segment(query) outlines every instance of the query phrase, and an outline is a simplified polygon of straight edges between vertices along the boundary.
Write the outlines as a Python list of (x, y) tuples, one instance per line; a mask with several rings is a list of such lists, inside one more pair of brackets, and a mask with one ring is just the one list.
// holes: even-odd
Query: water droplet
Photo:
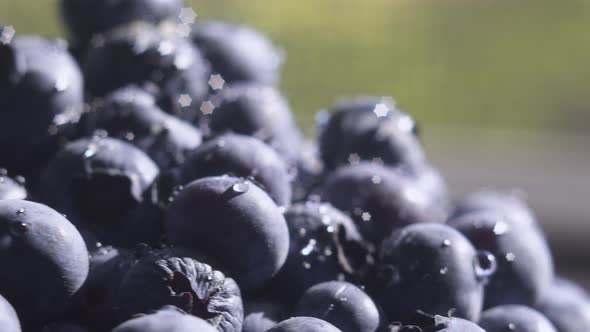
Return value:
[(490, 277), (496, 272), (497, 268), (497, 262), (495, 256), (489, 252), (485, 251), (478, 251), (474, 259), (474, 264), (475, 274), (478, 280), (485, 281), (489, 280)]
[(237, 193), (246, 193), (249, 189), (249, 184), (241, 181), (236, 183), (232, 186), (232, 190)]
[(310, 239), (306, 246), (301, 250), (301, 254), (305, 256), (307, 256), (311, 254), (315, 248), (317, 241), (314, 239)]
[(333, 252), (331, 248), (325, 248), (324, 253), (325, 256), (329, 256), (328, 257), (333, 255)]
[(367, 212), (363, 212), (361, 216), (361, 219), (366, 222), (370, 221), (371, 219), (371, 214)]
[(25, 210), (24, 208), (20, 208), (17, 212), (17, 215), (21, 215), (25, 214)]
[(496, 223), (493, 229), (494, 234), (499, 235), (503, 235), (509, 232), (509, 226), (506, 222), (500, 221)]
[(311, 264), (308, 262), (303, 262), (302, 264), (305, 269), (309, 269), (311, 268)]
[(505, 255), (505, 259), (509, 262), (513, 262), (514, 261), (516, 257), (514, 253), (510, 252)]
[(444, 267), (440, 269), (439, 272), (442, 275), (446, 275), (448, 273), (449, 269), (448, 267)]
[(452, 243), (451, 240), (447, 239), (445, 239), (444, 241), (443, 239), (442, 246), (443, 247), (450, 247)]
[(508, 325), (508, 329), (512, 331), (516, 330), (516, 325), (513, 323), (509, 323)]
[(360, 157), (357, 153), (353, 153), (349, 155), (348, 160), (349, 163), (354, 165), (360, 163), (361, 158)]
[(376, 175), (374, 176), (373, 176), (371, 180), (373, 184), (380, 184), (382, 182), (382, 178), (380, 176)]
[(336, 229), (332, 226), (328, 226), (327, 228), (326, 226), (326, 231), (329, 233), (333, 233), (335, 230)]
[(307, 230), (305, 228), (301, 228), (300, 227), (299, 232), (300, 237), (305, 237), (306, 233), (307, 235)]
[(133, 141), (135, 138), (135, 137), (134, 133), (130, 132), (127, 132), (125, 135), (125, 139), (129, 141)]
[(90, 143), (84, 152), (83, 156), (87, 159), (92, 157), (96, 154), (98, 150), (98, 146), (94, 143)]

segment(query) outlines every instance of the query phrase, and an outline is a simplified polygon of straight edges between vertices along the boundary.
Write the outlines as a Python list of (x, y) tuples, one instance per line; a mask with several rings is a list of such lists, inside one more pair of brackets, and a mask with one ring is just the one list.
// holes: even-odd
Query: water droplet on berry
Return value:
[(481, 281), (486, 281), (496, 272), (497, 268), (497, 262), (495, 256), (489, 252), (485, 251), (478, 251), (474, 259), (474, 266), (476, 278)]

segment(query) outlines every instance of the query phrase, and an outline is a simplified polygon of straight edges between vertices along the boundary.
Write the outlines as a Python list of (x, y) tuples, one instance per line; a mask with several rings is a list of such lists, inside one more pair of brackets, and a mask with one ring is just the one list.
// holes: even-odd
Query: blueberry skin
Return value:
[(276, 88), (252, 83), (242, 83), (227, 86), (212, 98), (217, 104), (215, 109), (209, 117), (209, 126), (213, 133), (233, 132), (239, 134), (257, 137), (267, 143), (281, 154), (289, 164), (295, 164), (299, 156), (299, 149), (302, 139), (286, 99)]
[(212, 64), (212, 71), (221, 75), (225, 81), (230, 83), (241, 82), (254, 82), (266, 85), (274, 85), (278, 83), (282, 66), (284, 62), (284, 56), (281, 50), (277, 49), (268, 38), (259, 32), (249, 27), (214, 21), (196, 25), (192, 34), (193, 41), (203, 52), (205, 57)]
[(453, 317), (449, 317), (435, 316), (436, 324), (434, 331), (441, 332), (486, 332), (482, 328), (475, 324), (469, 321), (459, 318)]
[(553, 324), (559, 332), (573, 332), (590, 330), (590, 300), (584, 290), (569, 281), (561, 279), (556, 279), (550, 287), (549, 287), (535, 307), (540, 312), (546, 316)]
[(242, 330), (242, 332), (264, 332), (276, 325), (278, 322), (282, 321), (287, 310), (280, 302), (272, 298), (268, 296), (261, 296), (253, 298), (244, 298), (244, 320)]
[(355, 281), (361, 279), (367, 270), (370, 258), (370, 250), (356, 228), (352, 220), (345, 214), (328, 204), (319, 202), (310, 201), (289, 206), (285, 214), (290, 237), (289, 253), (287, 260), (273, 284), (277, 294), (287, 303), (295, 304), (307, 289), (319, 283), (327, 281), (338, 280), (342, 277)]
[(78, 119), (83, 106), (83, 86), (82, 75), (75, 61), (68, 53), (64, 46), (55, 41), (46, 40), (38, 37), (27, 36), (15, 38), (10, 44), (0, 44), (0, 132), (0, 165), (20, 174), (34, 171), (48, 159), (57, 149), (59, 140), (66, 129)]
[(96, 130), (105, 130), (109, 136), (130, 142), (148, 154), (162, 170), (176, 167), (182, 164), (190, 152), (202, 143), (202, 134), (198, 129), (186, 122), (167, 114), (157, 105), (154, 97), (146, 91), (136, 86), (129, 86), (117, 90), (103, 98), (94, 102), (89, 112), (85, 113), (80, 122), (81, 131), (86, 136), (92, 135)]
[(128, 270), (121, 281), (114, 301), (115, 315), (120, 322), (130, 319), (137, 314), (148, 313), (167, 305), (173, 305), (193, 315), (206, 320), (220, 332), (241, 332), (243, 317), (243, 307), (240, 290), (234, 280), (227, 277), (221, 272), (190, 257), (179, 255), (173, 251), (165, 250), (149, 254)]
[(373, 163), (361, 162), (361, 163), (342, 167), (327, 176), (322, 191), (322, 198), (336, 207), (348, 213), (352, 217), (363, 236), (377, 245), (395, 230), (410, 224), (428, 222), (444, 222), (446, 215), (436, 200), (427, 190), (423, 189), (415, 179), (403, 172)]
[(507, 221), (533, 229), (541, 233), (543, 232), (533, 212), (522, 197), (517, 192), (490, 190), (488, 188), (468, 194), (456, 203), (454, 210), (450, 218), (453, 218), (471, 212), (484, 210), (499, 213), (505, 215)]
[(233, 134), (224, 134), (208, 141), (191, 153), (187, 160), (180, 168), (180, 177), (182, 185), (203, 177), (227, 174), (239, 177), (250, 178), (263, 188), (276, 203), (281, 206), (288, 206), (291, 201), (291, 178), (288, 167), (282, 158), (270, 147), (258, 139), (248, 136)]
[(194, 332), (214, 332), (219, 331), (213, 327), (213, 326), (202, 319), (185, 313), (173, 307), (166, 307), (154, 313), (137, 317), (123, 323), (111, 331), (114, 332)]
[(545, 239), (539, 232), (531, 231), (529, 227), (510, 222), (508, 218), (501, 214), (488, 211), (477, 211), (464, 214), (448, 221), (448, 224), (464, 234), (478, 250), (485, 250), (495, 255), (498, 267), (496, 272), (486, 286), (486, 291), (484, 307), (489, 308), (509, 304), (534, 305), (549, 286), (554, 277), (553, 270), (553, 262), (549, 247)]
[(0, 324), (3, 332), (21, 332), (20, 322), (16, 313), (10, 303), (0, 295)]
[(515, 305), (504, 305), (489, 309), (483, 312), (479, 324), (486, 332), (503, 332), (507, 331), (522, 332), (558, 332), (548, 319), (539, 312), (527, 306)]
[[(363, 160), (369, 160), (378, 159), (386, 165), (392, 166), (407, 165), (411, 166), (423, 164), (426, 160), (423, 149), (414, 132), (415, 124), (413, 119), (399, 110), (393, 105), (389, 105), (376, 98), (356, 98), (337, 105), (331, 112), (331, 116), (320, 132), (320, 153), (326, 169), (331, 170), (343, 165), (347, 165), (353, 157)], [(380, 108), (388, 111), (386, 116), (378, 116)]]
[(89, 231), (105, 244), (112, 244), (130, 247), (139, 242), (155, 242), (160, 238), (161, 230), (160, 221), (150, 207), (150, 202), (143, 196), (158, 174), (158, 167), (144, 152), (125, 142), (104, 136), (96, 136), (78, 140), (68, 144), (57, 154), (42, 173), (38, 193), (41, 200), (66, 215), (77, 226)]
[(378, 258), (374, 281), (369, 282), (371, 292), (378, 303), (382, 306), (390, 321), (401, 322), (408, 325), (421, 325), (423, 316), (418, 311), (432, 315), (446, 315), (452, 310), (454, 316), (477, 322), (482, 308), (486, 277), (493, 272), (493, 262), (482, 260), (467, 238), (454, 229), (443, 224), (424, 223), (406, 226), (383, 241)]
[(60, 10), (66, 27), (75, 45), (86, 45), (94, 35), (108, 31), (118, 26), (133, 22), (140, 21), (152, 23), (159, 23), (166, 20), (176, 20), (183, 6), (182, 0), (109, 0), (60, 0)]
[(374, 332), (379, 329), (381, 322), (378, 308), (370, 297), (363, 291), (351, 283), (339, 281), (331, 281), (318, 284), (307, 290), (299, 301), (294, 311), (296, 316), (306, 316), (320, 318), (332, 324), (337, 327), (343, 332)]
[[(112, 91), (128, 85), (134, 84), (152, 91), (161, 107), (167, 112), (190, 121), (196, 120), (202, 113), (198, 110), (208, 91), (208, 68), (199, 51), (188, 41), (180, 37), (176, 32), (174, 27), (155, 27), (140, 23), (118, 28), (98, 37), (96, 42), (91, 44), (85, 58), (82, 62), (82, 66), (88, 92), (95, 97), (101, 97)], [(185, 107), (178, 101), (182, 98), (189, 97), (191, 101), (190, 105)]]
[(285, 219), (280, 209), (264, 191), (250, 181), (227, 176), (199, 179), (187, 185), (167, 208), (165, 220), (166, 235), (171, 244), (192, 249), (219, 260), (229, 271), (231, 276), (237, 280), (243, 290), (257, 289), (265, 285), (268, 280), (276, 274), (283, 265), (287, 257), (289, 245), (289, 234)]
[(28, 194), (26, 189), (23, 184), (18, 181), (7, 176), (6, 170), (0, 168), (0, 200), (13, 199), (26, 199)]
[(294, 317), (281, 322), (272, 328), (265, 332), (343, 332), (333, 325), (323, 320), (317, 318), (309, 317)]
[(4, 295), (16, 309), (23, 323), (33, 326), (64, 313), (68, 303), (84, 282), (88, 273), (88, 252), (80, 234), (74, 226), (59, 213), (44, 205), (22, 200), (0, 200), (0, 264), (11, 268), (0, 273), (0, 293)]

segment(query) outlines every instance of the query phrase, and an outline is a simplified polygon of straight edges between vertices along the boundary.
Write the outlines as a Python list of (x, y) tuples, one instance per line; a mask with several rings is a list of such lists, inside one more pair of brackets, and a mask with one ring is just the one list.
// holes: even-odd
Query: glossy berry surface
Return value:
[(365, 238), (377, 244), (395, 230), (410, 224), (428, 222), (444, 222), (445, 215), (428, 192), (420, 187), (412, 177), (403, 172), (372, 163), (362, 162), (358, 164), (341, 167), (326, 177), (322, 190), (322, 198), (336, 207), (345, 211), (352, 216), (357, 226)]
[[(189, 120), (194, 120), (201, 114), (199, 108), (207, 92), (208, 67), (202, 58), (200, 52), (188, 41), (178, 36), (174, 27), (153, 27), (146, 24), (131, 24), (133, 25), (118, 28), (99, 37), (90, 46), (82, 64), (86, 84), (86, 88), (91, 95), (98, 97), (125, 86), (135, 84), (152, 90), (158, 101), (165, 111)], [(191, 103), (185, 103), (179, 102), (185, 99)]]
[(0, 44), (0, 127), (0, 164), (13, 172), (27, 173), (37, 169), (57, 150), (58, 141), (66, 127), (77, 121), (83, 105), (83, 90), (82, 75), (78, 66), (62, 44), (38, 37), (26, 36), (14, 38), (9, 44)]
[(90, 136), (98, 130), (104, 130), (111, 137), (127, 141), (147, 153), (162, 170), (178, 166), (184, 163), (185, 159), (191, 150), (199, 146), (202, 141), (202, 135), (200, 131), (189, 123), (167, 114), (158, 106), (154, 97), (146, 91), (134, 86), (128, 86), (115, 91), (105, 97), (94, 102), (89, 112), (85, 113), (80, 122), (80, 130), (83, 135)]
[(537, 311), (527, 306), (513, 305), (506, 305), (489, 309), (483, 312), (479, 323), (486, 332), (502, 332), (506, 331), (523, 332), (558, 332), (547, 318)]
[(277, 152), (261, 141), (253, 137), (234, 134), (224, 134), (208, 141), (191, 153), (187, 160), (180, 168), (180, 184), (186, 184), (203, 177), (230, 174), (234, 176), (251, 179), (269, 194), (272, 199), (280, 206), (288, 206), (291, 202), (291, 176), (287, 165)]
[(357, 98), (340, 104), (331, 111), (331, 116), (321, 129), (320, 142), (320, 150), (323, 161), (327, 169), (333, 169), (349, 163), (351, 159), (372, 161), (377, 160), (387, 165), (393, 166), (404, 165), (410, 166), (419, 165), (425, 162), (424, 152), (414, 132), (416, 127), (413, 119), (390, 103), (373, 98)]
[(221, 75), (225, 81), (230, 83), (241, 82), (254, 82), (266, 85), (273, 85), (277, 83), (280, 77), (280, 73), (284, 58), (282, 51), (276, 48), (268, 38), (259, 32), (249, 27), (214, 21), (198, 24), (193, 30), (192, 38), (195, 44), (202, 50), (205, 57), (212, 65), (212, 71)]
[(161, 230), (157, 216), (145, 206), (150, 205), (144, 195), (158, 174), (158, 167), (145, 153), (128, 143), (101, 135), (90, 138), (84, 138), (68, 144), (54, 157), (42, 174), (38, 194), (42, 201), (68, 216), (73, 223), (95, 235), (99, 241), (109, 244), (132, 246), (139, 242), (155, 242), (160, 236)]
[(585, 330), (590, 329), (590, 300), (585, 290), (569, 281), (562, 279), (556, 279), (548, 288), (535, 307), (535, 308), (549, 319), (559, 332), (568, 332)]
[(60, 9), (67, 29), (74, 43), (78, 45), (86, 45), (94, 35), (108, 31), (118, 26), (138, 21), (143, 21), (153, 23), (157, 23), (167, 20), (177, 20), (183, 6), (183, 0), (80, 0), (60, 0)]
[(299, 155), (300, 134), (285, 98), (276, 88), (252, 83), (242, 83), (226, 87), (213, 98), (217, 103), (216, 107), (209, 116), (209, 125), (213, 133), (233, 132), (239, 134), (253, 136), (265, 142), (275, 149), (290, 163), (294, 163)]
[(382, 307), (390, 321), (397, 321), (407, 325), (412, 324), (420, 325), (425, 313), (431, 315), (446, 315), (450, 312), (457, 317), (477, 322), (483, 305), (484, 283), (495, 268), (494, 258), (490, 254), (478, 253), (468, 240), (460, 233), (447, 225), (426, 223), (407, 226), (388, 237), (383, 243), (377, 261), (376, 280), (370, 284), (372, 294)]
[(486, 286), (485, 307), (489, 308), (506, 304), (514, 304), (531, 305), (535, 304), (549, 286), (553, 276), (553, 261), (546, 241), (539, 232), (531, 231), (529, 227), (510, 222), (502, 214), (485, 211), (466, 213), (448, 221), (449, 225), (457, 229), (469, 239), (478, 250), (484, 250), (493, 254), (496, 258), (498, 269)]
[(165, 307), (158, 311), (147, 315), (143, 315), (129, 320), (116, 327), (112, 332), (160, 332), (164, 331), (169, 332), (215, 332), (220, 331), (204, 320), (185, 313), (173, 307)]
[(276, 291), (286, 302), (295, 303), (308, 288), (322, 282), (336, 280), (343, 278), (354, 280), (361, 279), (366, 270), (371, 258), (369, 249), (350, 218), (340, 211), (328, 204), (315, 201), (294, 204), (286, 210), (285, 217), (289, 230), (290, 239), (289, 254), (286, 262), (276, 279)]
[(318, 284), (312, 287), (305, 292), (299, 301), (294, 311), (296, 316), (306, 316), (319, 318), (331, 323), (343, 332), (373, 332), (377, 331), (381, 324), (381, 320), (378, 308), (370, 297), (362, 290), (351, 283), (338, 281), (331, 281)]
[(0, 292), (16, 309), (23, 325), (34, 326), (64, 313), (68, 302), (82, 285), (88, 273), (88, 251), (80, 234), (70, 222), (56, 211), (44, 205), (24, 200), (0, 200), (0, 265), (10, 268), (10, 273), (7, 271), (0, 274)]
[(317, 318), (309, 317), (294, 317), (281, 322), (266, 332), (342, 332), (338, 328), (331, 324), (323, 320)]
[(224, 265), (244, 290), (260, 287), (278, 272), (286, 260), (289, 246), (289, 235), (287, 226), (282, 212), (267, 193), (251, 182), (243, 179), (226, 176), (222, 177), (208, 177), (194, 181), (184, 187), (167, 209), (165, 223), (167, 238), (172, 244), (189, 248), (215, 258)]

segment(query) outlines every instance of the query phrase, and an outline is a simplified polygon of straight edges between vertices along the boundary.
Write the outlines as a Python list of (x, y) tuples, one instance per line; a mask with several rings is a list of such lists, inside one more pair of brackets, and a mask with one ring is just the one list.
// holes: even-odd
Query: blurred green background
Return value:
[[(330, 107), (338, 96), (358, 94), (393, 96), (401, 107), (429, 126), (458, 126), (527, 129), (586, 130), (590, 119), (588, 96), (590, 89), (590, 0), (523, 0), (519, 1), (479, 0), (316, 0), (312, 1), (262, 0), (202, 0), (190, 2), (200, 19), (223, 19), (253, 25), (268, 34), (287, 51), (288, 57), (282, 85), (302, 123), (308, 128), (313, 124), (313, 115), (318, 109)], [(0, 20), (15, 26), (18, 33), (33, 33), (51, 36), (63, 35), (55, 0), (0, 0)]]

